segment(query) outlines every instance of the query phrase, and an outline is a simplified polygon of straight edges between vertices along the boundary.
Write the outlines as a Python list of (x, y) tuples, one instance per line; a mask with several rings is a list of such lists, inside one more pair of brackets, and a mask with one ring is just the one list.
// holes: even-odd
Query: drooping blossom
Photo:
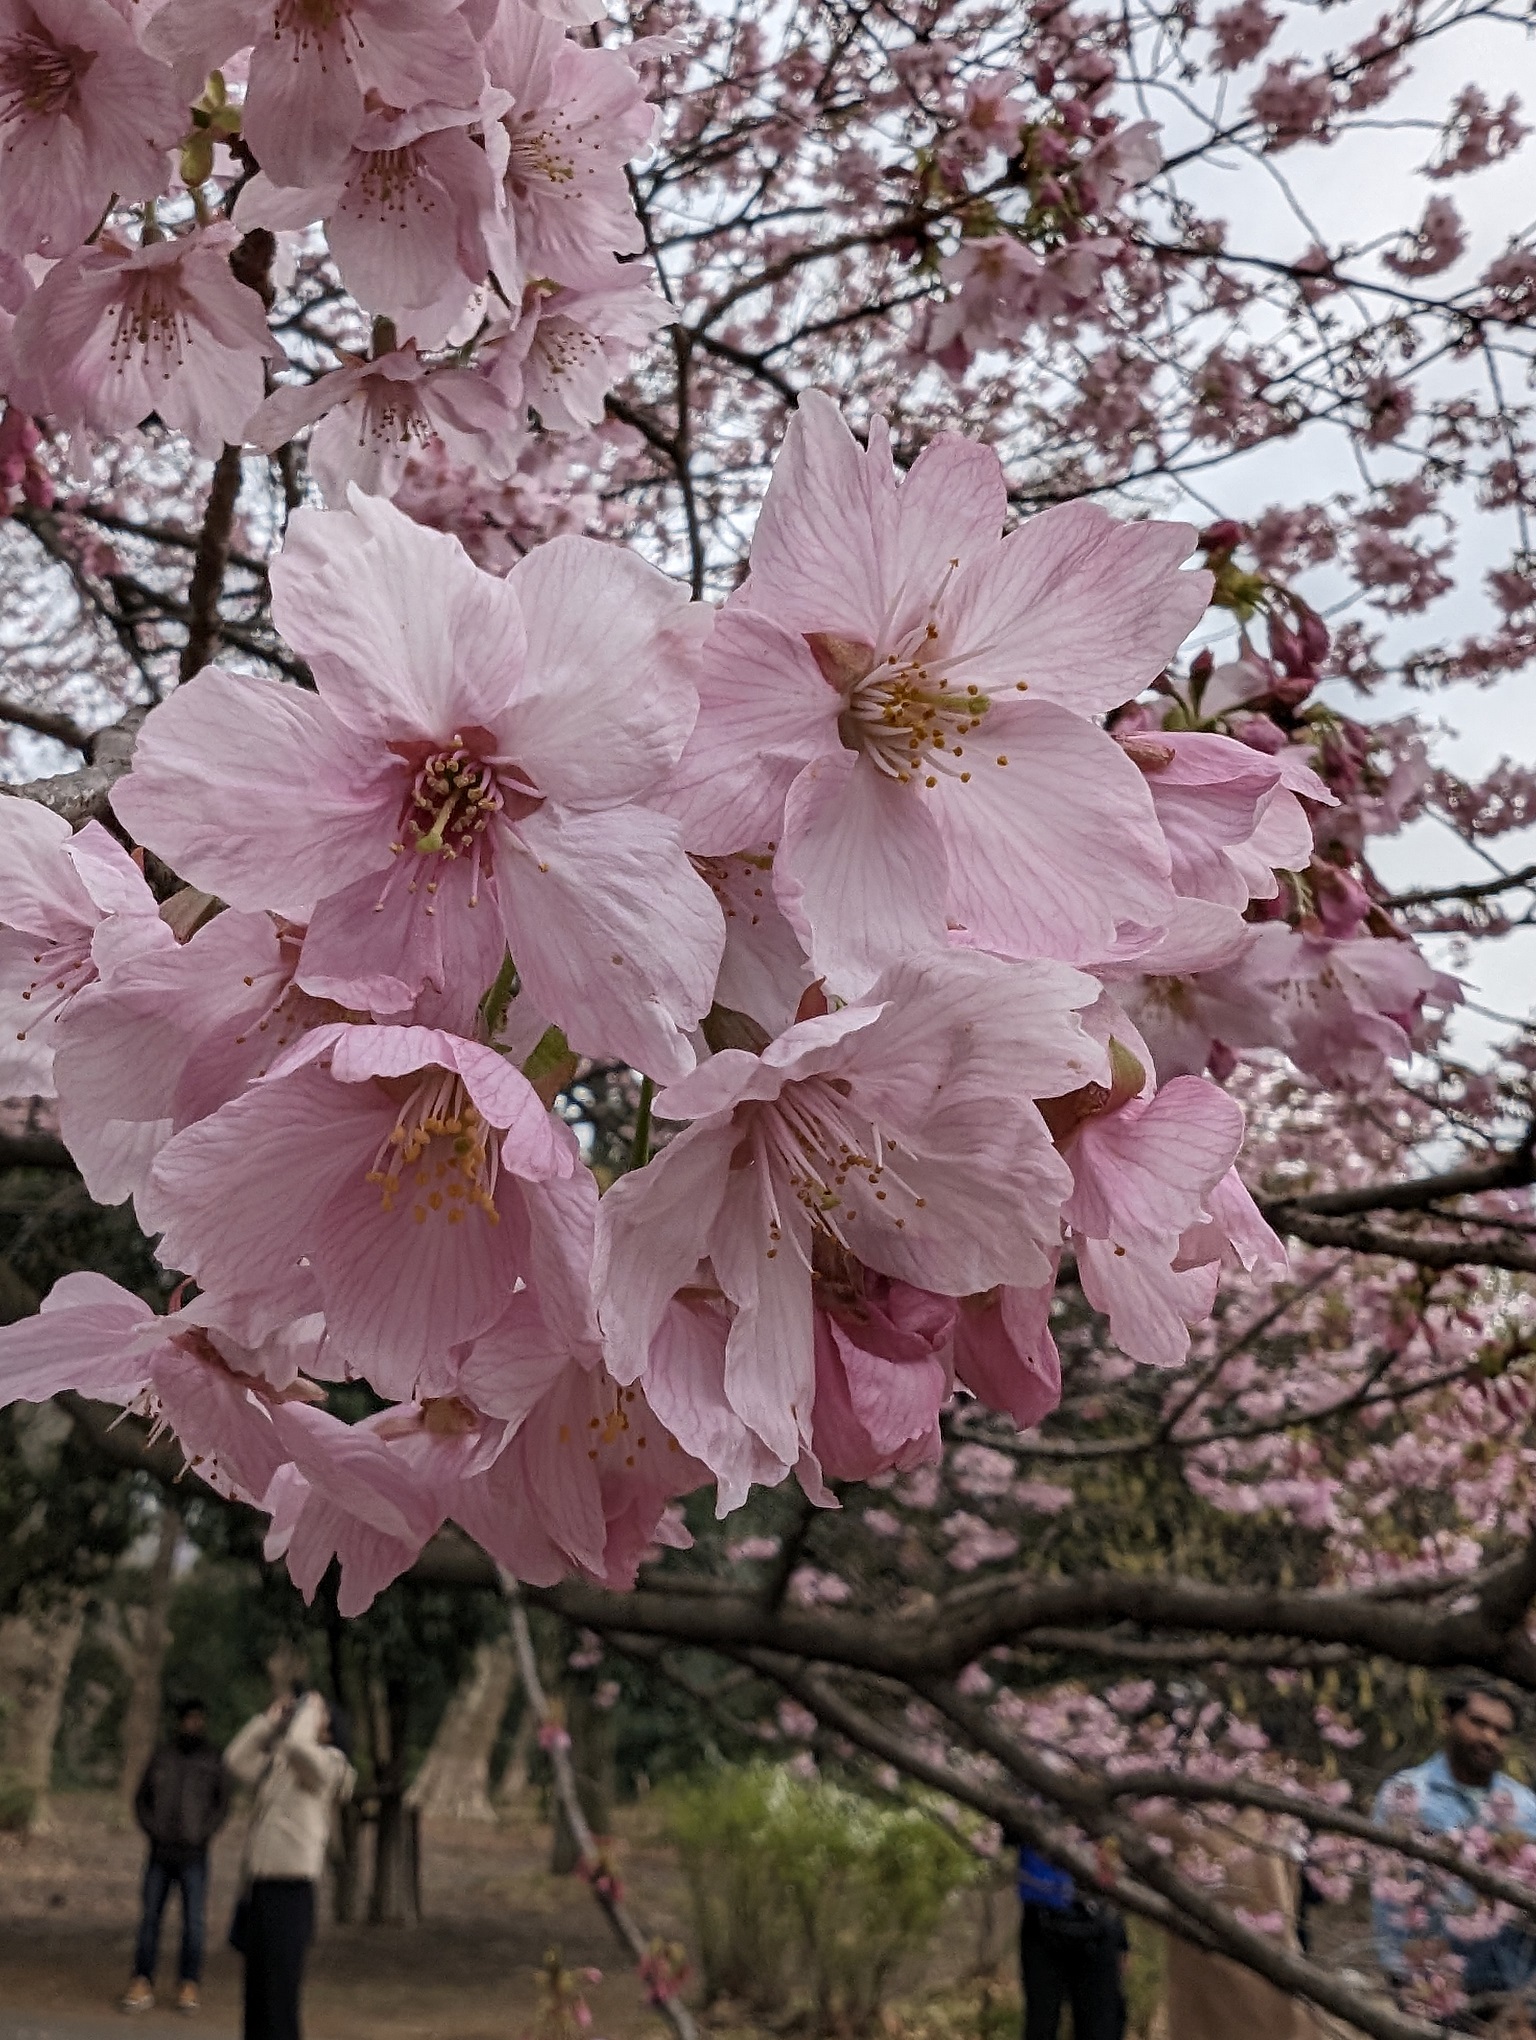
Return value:
[(143, 30), (144, 47), (173, 65), (178, 88), (187, 100), (196, 100), (209, 73), (241, 49), (251, 48), (241, 136), (266, 174), (281, 185), (303, 187), (338, 173), (366, 118), (366, 95), (371, 91), (392, 108), (475, 106), (484, 82), (484, 66), (461, 0), (166, 0)]
[(527, 283), (540, 281), (579, 290), (603, 286), (614, 255), (641, 253), (646, 241), (628, 185), (625, 165), (648, 148), (658, 119), (640, 80), (621, 52), (584, 46), (568, 38), (561, 24), (517, 0), (502, 0), (498, 17), (483, 45), (490, 84), (511, 94), (515, 104), (487, 136), (487, 154), (503, 178), (515, 254), (515, 273), (496, 272), (512, 300), (519, 300)]
[(1121, 525), (1088, 504), (1052, 509), (1000, 539), (1006, 497), (1000, 462), (991, 450), (944, 437), (931, 442), (899, 485), (882, 425), (861, 449), (829, 399), (810, 393), (791, 422), (754, 537), (751, 578), (724, 611), (707, 654), (698, 725), (664, 798), (694, 852), (714, 855), (776, 840), (775, 889), (816, 970), (837, 993), (860, 992), (890, 959), (953, 939), (1009, 955), (1091, 960), (1166, 923), (1173, 909), (1169, 859), (1142, 774), (1090, 717), (1124, 702), (1154, 676), (1205, 605), (1207, 577), (1176, 571), (1194, 536), (1184, 525)]
[(434, 1028), (335, 1025), (309, 1031), (261, 1078), (219, 1110), (181, 1131), (161, 1149), (140, 1204), (146, 1221), (163, 1232), (159, 1253), (212, 1294), (232, 1331), (254, 1343), (294, 1316), (322, 1309), (335, 1348), (384, 1395), (411, 1395), (424, 1370), (496, 1323), (517, 1283), (545, 1269), (562, 1293), (585, 1279), (560, 1265), (584, 1251), (566, 1202), (540, 1193), (565, 1181), (596, 1194), (569, 1131), (550, 1117), (529, 1082), (494, 1051)]
[(188, 1460), (217, 1491), (257, 1505), (288, 1455), (272, 1423), (274, 1409), (284, 1402), (317, 1400), (324, 1394), (298, 1372), (312, 1357), (324, 1329), (314, 1322), (293, 1324), (253, 1349), (232, 1339), (205, 1298), (163, 1317), (110, 1279), (91, 1271), (60, 1277), (34, 1316), (0, 1329), (0, 1405), (41, 1401), (67, 1390), (134, 1410), (172, 1429)]
[(683, 1073), (694, 1061), (685, 1034), (709, 1007), (725, 931), (710, 891), (685, 860), (676, 822), (635, 802), (676, 759), (694, 716), (694, 648), (709, 616), (677, 585), (627, 551), (572, 537), (538, 547), (502, 581), (476, 569), (455, 540), (420, 527), (384, 502), (354, 492), (350, 512), (298, 512), (272, 573), (276, 619), (316, 672), (319, 698), (213, 668), (175, 692), (144, 724), (132, 773), (113, 790), (118, 815), (183, 875), (239, 908), (268, 908), (309, 927), (298, 982), (313, 994), (377, 1014), (406, 1012), (427, 985), (467, 1002), (464, 1027), (509, 947), (530, 1000), (584, 1053), (617, 1054), (663, 1078)]
[(606, 396), (658, 329), (673, 322), (676, 314), (640, 265), (614, 263), (588, 287), (572, 290), (532, 285), (525, 291), (520, 319), (495, 350), (490, 374), (519, 410), (533, 410), (546, 430), (580, 433), (603, 421)]
[(98, 226), (112, 199), (152, 199), (167, 182), (169, 152), (181, 138), (186, 118), (165, 66), (139, 48), (131, 28), (106, 0), (0, 0), (0, 247), (17, 254), (66, 255)]
[(243, 440), (245, 423), (263, 399), (263, 363), (285, 366), (286, 356), (268, 330), (261, 298), (232, 274), (228, 257), (239, 236), (228, 223), (216, 223), (177, 237), (130, 246), (110, 236), (68, 255), (51, 270), (17, 319), (12, 342), (17, 363), (42, 391), (47, 408), (66, 430), (120, 435), (155, 414), (208, 458)]
[(1424, 1005), (1453, 1006), (1461, 996), (1456, 981), (1437, 970), (1411, 941), (1367, 936), (1333, 942), (1321, 934), (1272, 924), (1262, 928), (1248, 965), (1272, 990), (1274, 1020), (1288, 1054), (1298, 1067), (1325, 1084), (1347, 1088), (1367, 1085), (1379, 1077), (1386, 1063), (1408, 1056)]
[(63, 818), (27, 798), (0, 798), (0, 1096), (51, 1096), (59, 1022), (79, 994), (96, 982), (102, 967), (141, 948), (174, 947), (174, 938), (136, 864), (98, 823), (89, 823), (76, 836)]
[(430, 366), (409, 343), (366, 362), (349, 363), (315, 378), (306, 385), (276, 389), (247, 422), (246, 438), (256, 446), (273, 452), (314, 423), (308, 451), (308, 469), (332, 509), (345, 509), (351, 483), (369, 494), (394, 497), (410, 460), (439, 443), (447, 457), (500, 480), (512, 475), (527, 434), (519, 412), (489, 377), (465, 366)]
[(180, 942), (165, 941), (113, 965), (108, 982), (88, 985), (56, 1022), (61, 1132), (94, 1200), (109, 1205), (143, 1189), (156, 1152), (171, 1135), (221, 1107), (269, 1068), (304, 1030), (342, 1018), (339, 1008), (301, 993), (293, 982), (303, 931), (280, 928), (266, 915), (225, 910)]
[(714, 1286), (734, 1310), (725, 1353), (723, 1390), (730, 1407), (787, 1468), (811, 1439), (815, 1376), (812, 1276), (818, 1250), (853, 1255), (864, 1268), (943, 1295), (969, 1295), (1003, 1282), (1036, 1283), (1047, 1273), (1068, 1178), (1030, 1098), (1089, 1081), (1103, 1060), (1075, 1019), (1087, 986), (1078, 974), (1049, 964), (1015, 965), (960, 950), (893, 967), (864, 1000), (795, 1023), (759, 1054), (727, 1048), (657, 1099), (658, 1114), (694, 1122), (645, 1169), (620, 1179), (600, 1205), (596, 1275), (610, 1368), (621, 1381), (644, 1378), (653, 1341), (674, 1295), (697, 1285), (700, 1263), (709, 1262)]
[(243, 189), (233, 215), (237, 229), (300, 230), (323, 219), (329, 248), (348, 292), (368, 311), (391, 318), (400, 329), (433, 346), (442, 341), (490, 270), (497, 226), (497, 189), (485, 150), (469, 137), (468, 127), (482, 116), (477, 108), (459, 112), (434, 104), (404, 112), (392, 107), (368, 111), (337, 176), (323, 183), (289, 189), (262, 172)]
[[(1086, 1300), (1109, 1317), (1112, 1336), (1130, 1357), (1155, 1366), (1178, 1366), (1188, 1354), (1188, 1327), (1209, 1315), (1220, 1271), (1219, 1257), (1191, 1266), (1181, 1261), (1184, 1237), (1211, 1219), (1210, 1195), (1231, 1169), (1243, 1138), (1243, 1113), (1236, 1101), (1200, 1077), (1176, 1077), (1157, 1087), (1150, 1083), (1140, 1041), (1127, 1026), (1132, 1043), (1109, 1034), (1110, 1080), (1046, 1102), (1042, 1110), (1073, 1173), (1073, 1190), (1062, 1212)], [(1089, 1023), (1101, 1033), (1125, 1022), (1107, 1004)]]
[(880, 1474), (937, 1462), (943, 1451), (938, 1416), (954, 1385), (945, 1356), (958, 1312), (955, 1300), (862, 1271), (857, 1285), (818, 1282), (815, 1321), (815, 1385), (810, 1452), (820, 1473), (832, 1480), (863, 1481)]
[(1052, 1255), (1049, 1280), (1030, 1287), (1002, 1286), (960, 1299), (953, 1328), (952, 1365), (956, 1379), (985, 1405), (1011, 1417), (1020, 1431), (1035, 1427), (1059, 1405), (1061, 1393), (1061, 1361), (1050, 1327), (1050, 1309), (1055, 1290), (1056, 1257)]
[(1301, 796), (1323, 805), (1336, 805), (1335, 798), (1297, 752), (1272, 757), (1215, 732), (1156, 731), (1124, 740), (1127, 751), (1143, 771), (1172, 860), (1172, 882), (1179, 895), (1241, 909), (1254, 899), (1273, 899), (1278, 889), (1277, 870), (1303, 870), (1312, 856), (1313, 832)]

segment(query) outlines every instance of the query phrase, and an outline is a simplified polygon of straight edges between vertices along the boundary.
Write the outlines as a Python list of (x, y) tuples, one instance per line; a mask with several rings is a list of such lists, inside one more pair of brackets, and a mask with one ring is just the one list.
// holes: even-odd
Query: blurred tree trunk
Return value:
[(417, 1916), (419, 1877), (416, 1816), (405, 1802), (407, 1748), (408, 1688), (403, 1676), (370, 1682), (370, 1702), (375, 1760), (375, 1788), (377, 1803), (373, 1880), (367, 1916), (371, 1924), (400, 1923)]
[(149, 1572), (147, 1601), (123, 1610), (130, 1648), (121, 1655), (131, 1682), (123, 1726), (119, 1794), (130, 1806), (140, 1779), (159, 1738), (163, 1705), (163, 1670), (170, 1639), (169, 1613), (174, 1586), (174, 1562), (182, 1527), (179, 1510), (168, 1500), (161, 1507), (157, 1544)]
[(536, 1743), (537, 1723), (532, 1708), (525, 1704), (518, 1719), (507, 1760), (496, 1789), (494, 1804), (497, 1809), (503, 1811), (522, 1806), (530, 1787), (530, 1766)]
[(83, 1596), (72, 1596), (51, 1609), (33, 1614), (15, 1614), (0, 1620), (0, 1784), (0, 1799), (8, 1800), (10, 1819), (35, 1831), (47, 1825), (52, 1760), (66, 1686), (84, 1623)]
[(489, 1796), (490, 1761), (508, 1705), (516, 1672), (510, 1639), (500, 1638), (479, 1645), (469, 1670), (450, 1699), (431, 1746), (408, 1794), (408, 1804), (427, 1816), (493, 1822), (496, 1817)]
[[(565, 1695), (565, 1724), (571, 1739), (571, 1757), (580, 1803), (594, 1834), (600, 1837), (610, 1833), (615, 1792), (616, 1724), (614, 1709), (599, 1708), (586, 1690), (569, 1682)], [(551, 1871), (555, 1875), (568, 1874), (576, 1868), (580, 1853), (557, 1795), (555, 1808)]]

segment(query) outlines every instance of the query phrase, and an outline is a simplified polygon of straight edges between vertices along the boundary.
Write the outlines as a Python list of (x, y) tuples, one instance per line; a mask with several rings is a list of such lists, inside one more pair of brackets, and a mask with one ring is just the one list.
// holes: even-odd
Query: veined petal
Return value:
[(283, 551), (272, 565), (273, 615), (280, 631), (312, 663), (324, 702), (347, 728), (377, 740), (417, 738), (444, 744), (468, 728), (492, 728), (521, 679), (526, 652), (522, 607), (509, 584), (477, 568), (456, 539), (415, 522), (387, 502), (354, 489), (348, 511), (300, 510), (291, 519)]
[(863, 993), (883, 967), (897, 958), (944, 946), (948, 863), (939, 824), (913, 792), (850, 750), (841, 750), (811, 763), (792, 784), (786, 803), (783, 840), (774, 865), (775, 890), (780, 906), (807, 949), (813, 971), (842, 997)]
[(112, 788), (112, 807), (137, 840), (155, 849), (184, 879), (242, 909), (269, 909), (303, 923), (319, 898), (386, 864), (408, 777), (399, 760), (358, 743), (322, 704), (296, 688), (211, 667), (167, 697), (148, 717), (136, 741), (133, 769)]
[(619, 1382), (632, 1382), (644, 1373), (653, 1343), (673, 1296), (693, 1280), (708, 1250), (710, 1228), (723, 1195), (737, 1136), (729, 1121), (703, 1122), (681, 1133), (643, 1169), (620, 1177), (598, 1205), (594, 1277), (609, 1369)]
[(668, 818), (634, 805), (593, 812), (572, 811), (547, 800), (535, 814), (496, 829), (497, 890), (509, 945), (528, 991), (580, 1054), (621, 1054), (634, 1066), (662, 1080), (684, 1075), (695, 1059), (685, 1036), (710, 1007), (725, 937), (724, 923), (713, 894), (682, 853), (677, 825)]
[(1089, 717), (1120, 705), (1153, 680), (1209, 604), (1210, 575), (1178, 570), (1194, 547), (1195, 531), (1185, 524), (1118, 521), (1096, 505), (1077, 503), (1052, 507), (1027, 520), (994, 550), (962, 563), (939, 608), (949, 642), (964, 659), (964, 677), (999, 693), (1027, 681), (1031, 694)]
[(949, 921), (963, 942), (1008, 956), (1087, 961), (1113, 953), (1118, 928), (1127, 922), (1146, 929), (1166, 925), (1174, 913), (1168, 854), (1143, 777), (1112, 739), (1075, 714), (1044, 700), (994, 708), (986, 717), (970, 782), (944, 775), (924, 798), (931, 802), (949, 861)]

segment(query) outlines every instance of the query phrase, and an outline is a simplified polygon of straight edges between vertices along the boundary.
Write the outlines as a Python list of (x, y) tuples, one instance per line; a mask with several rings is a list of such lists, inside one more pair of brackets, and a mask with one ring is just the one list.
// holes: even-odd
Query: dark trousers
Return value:
[(157, 1969), (162, 1918), (172, 1887), (179, 1888), (182, 1920), (179, 1972), (180, 1981), (200, 1983), (204, 1958), (207, 1881), (207, 1860), (204, 1855), (185, 1862), (163, 1861), (151, 1854), (144, 1873), (141, 1919), (134, 1956), (134, 1974), (153, 1981)]
[(1112, 1925), (1097, 1933), (1072, 1935), (1051, 1926), (1049, 1916), (1030, 1906), (1025, 1912), (1020, 1939), (1021, 1971), (1024, 1999), (1024, 2040), (1058, 2040), (1062, 2009), (1071, 2004), (1074, 2040), (1124, 2040), (1126, 2011), (1121, 1982), (1121, 1935)]
[(245, 1944), (243, 2040), (301, 2040), (300, 2001), (304, 1965), (315, 1922), (315, 1884), (309, 1879), (257, 1879), (250, 1888)]

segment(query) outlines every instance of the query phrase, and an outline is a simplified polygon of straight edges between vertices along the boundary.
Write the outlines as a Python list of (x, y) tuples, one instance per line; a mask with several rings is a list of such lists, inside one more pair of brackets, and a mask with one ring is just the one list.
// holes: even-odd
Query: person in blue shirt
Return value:
[(1124, 2040), (1126, 2017), (1122, 1972), (1128, 1942), (1119, 1911), (1100, 1899), (1079, 1897), (1072, 1876), (1032, 1849), (1019, 1848), (1017, 1892), (1022, 1906), (1020, 1954), (1024, 2007), (1023, 2040), (1058, 2040), (1062, 2009), (1071, 2003), (1074, 2040)]
[[(1536, 1795), (1501, 1769), (1509, 1743), (1519, 1725), (1515, 1702), (1498, 1686), (1469, 1681), (1448, 1691), (1444, 1699), (1442, 1746), (1431, 1758), (1386, 1780), (1377, 1793), (1373, 1817), (1382, 1826), (1405, 1826), (1426, 1835), (1451, 1835), (1476, 1827), (1536, 1837)], [(1422, 1877), (1424, 1916), (1411, 1921), (1401, 1894), (1377, 1892), (1373, 1900), (1373, 1924), (1379, 1960), (1396, 1993), (1402, 1993), (1427, 1955), (1452, 1950), (1462, 1962), (1462, 1986), (1471, 2001), (1474, 2021), (1486, 2003), (1491, 2016), (1509, 1997), (1536, 1995), (1536, 1942), (1528, 1922), (1513, 1919), (1484, 1940), (1464, 1940), (1446, 1930), (1458, 1910), (1470, 1910), (1475, 1902), (1473, 1892), (1431, 1871)], [(1421, 1873), (1405, 1859), (1387, 1874), (1395, 1884), (1420, 1884)]]

